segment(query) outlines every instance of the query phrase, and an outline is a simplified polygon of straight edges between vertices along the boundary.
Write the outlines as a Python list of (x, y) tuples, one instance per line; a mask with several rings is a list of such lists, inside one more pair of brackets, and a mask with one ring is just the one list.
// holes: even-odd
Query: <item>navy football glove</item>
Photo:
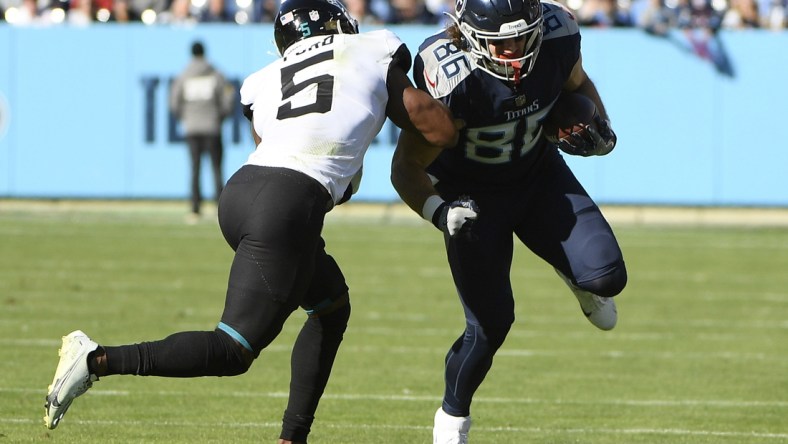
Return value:
[(606, 155), (614, 149), (617, 141), (617, 137), (611, 128), (609, 120), (602, 119), (599, 115), (594, 115), (594, 125), (586, 125), (584, 130), (578, 131), (558, 140), (557, 143), (558, 148), (570, 155), (577, 155), (586, 157), (591, 156), (599, 156)]
[(479, 214), (479, 209), (474, 200), (467, 196), (462, 196), (450, 204), (445, 202), (437, 209), (433, 217), (433, 224), (438, 228), (453, 238), (460, 236), (466, 236), (472, 239), (472, 227)]

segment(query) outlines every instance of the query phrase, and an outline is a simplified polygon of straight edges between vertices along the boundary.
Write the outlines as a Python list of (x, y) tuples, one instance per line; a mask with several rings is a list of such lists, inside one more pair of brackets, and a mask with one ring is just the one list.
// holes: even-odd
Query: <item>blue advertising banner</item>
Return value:
[[(190, 44), (197, 38), (205, 43), (207, 58), (238, 86), (245, 77), (277, 57), (271, 25), (245, 26), (214, 24), (184, 27), (148, 27), (142, 24), (94, 25), (87, 27), (16, 28), (0, 24), (0, 197), (137, 199), (142, 198), (185, 198), (188, 194), (188, 157), (179, 126), (166, 108), (170, 82), (188, 62)], [(788, 206), (788, 141), (779, 135), (785, 120), (784, 104), (788, 102), (788, 63), (776, 63), (773, 54), (788, 54), (788, 34), (765, 31), (723, 32), (715, 50), (723, 51), (725, 67), (715, 58), (703, 57), (683, 42), (681, 34), (657, 38), (636, 29), (583, 29), (584, 65), (601, 92), (619, 137), (619, 145), (611, 155), (600, 158), (568, 158), (569, 163), (599, 204), (744, 205)], [(390, 160), (398, 130), (388, 122), (366, 155), (364, 180), (355, 200), (390, 202), (399, 200), (389, 181)], [(254, 146), (239, 104), (233, 116), (225, 122), (225, 180), (242, 165)], [(414, 53), (420, 42), (438, 28), (421, 26), (391, 27)], [(205, 167), (204, 190), (211, 190), (209, 168)]]

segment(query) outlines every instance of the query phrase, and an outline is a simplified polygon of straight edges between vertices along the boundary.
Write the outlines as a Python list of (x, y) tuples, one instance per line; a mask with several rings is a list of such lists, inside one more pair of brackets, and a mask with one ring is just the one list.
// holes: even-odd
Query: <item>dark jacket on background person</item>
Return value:
[(174, 82), (170, 94), (170, 109), (182, 123), (186, 135), (205, 134), (220, 134), (222, 121), (230, 114), (234, 100), (233, 88), (226, 81), (223, 75), (219, 72), (202, 56), (195, 56)]

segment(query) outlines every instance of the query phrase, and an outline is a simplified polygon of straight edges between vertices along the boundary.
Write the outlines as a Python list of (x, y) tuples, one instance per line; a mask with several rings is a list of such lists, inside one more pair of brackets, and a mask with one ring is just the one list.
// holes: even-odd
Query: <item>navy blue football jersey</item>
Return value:
[(467, 53), (458, 49), (445, 31), (431, 36), (421, 44), (414, 62), (414, 80), (417, 86), (448, 105), (456, 118), (465, 120), (466, 126), (461, 132), (459, 144), (456, 148), (444, 150), (428, 169), (429, 173), (445, 184), (455, 187), (479, 190), (516, 187), (526, 181), (547, 150), (556, 151), (555, 147), (547, 143), (542, 135), (541, 124), (560, 93), (580, 55), (580, 32), (574, 16), (560, 5), (552, 2), (543, 2), (543, 39), (535, 65), (531, 73), (517, 84), (498, 79), (476, 67)]

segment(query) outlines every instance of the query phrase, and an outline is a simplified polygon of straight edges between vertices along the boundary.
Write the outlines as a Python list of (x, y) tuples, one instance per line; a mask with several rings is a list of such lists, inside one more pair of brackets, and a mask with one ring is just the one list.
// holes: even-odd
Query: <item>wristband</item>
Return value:
[(422, 217), (429, 222), (433, 222), (434, 214), (445, 202), (439, 195), (430, 195), (424, 203), (422, 211)]

